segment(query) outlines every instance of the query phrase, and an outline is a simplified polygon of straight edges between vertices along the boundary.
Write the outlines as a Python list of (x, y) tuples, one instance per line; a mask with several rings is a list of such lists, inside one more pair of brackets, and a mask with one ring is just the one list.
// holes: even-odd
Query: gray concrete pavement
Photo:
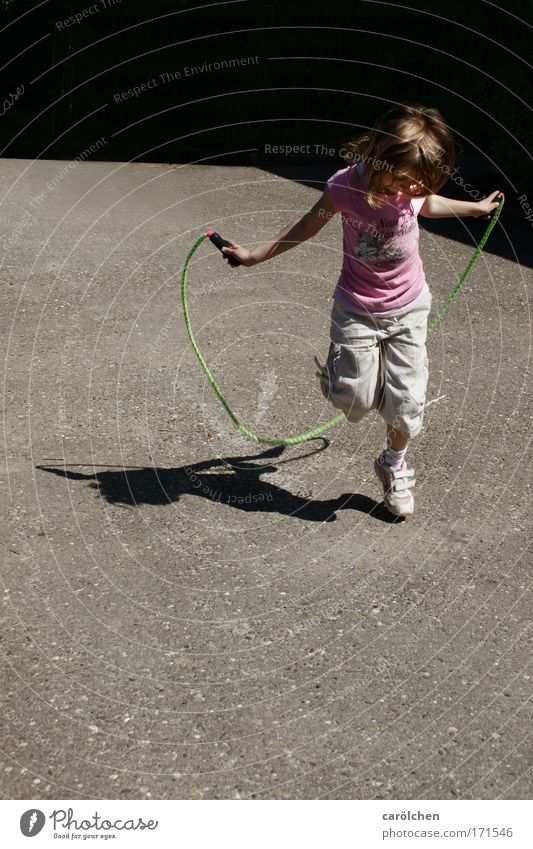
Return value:
[[(3, 601), (0, 631), (3, 725), (0, 764), (2, 794), (16, 798), (526, 798), (532, 793), (529, 769), (531, 607), (528, 548), (531, 528), (528, 446), (532, 418), (528, 395), (531, 331), (528, 295), (533, 273), (497, 256), (483, 256), (459, 299), (430, 340), (430, 390), (424, 430), (409, 452), (417, 474), (416, 515), (406, 523), (389, 522), (371, 466), (384, 434), (379, 417), (334, 429), (324, 441), (284, 450), (261, 450), (237, 433), (200, 371), (185, 335), (179, 300), (179, 269), (192, 240), (209, 226), (243, 243), (265, 238), (316, 199), (316, 191), (253, 169), (194, 166), (42, 162), (1, 160), (3, 269), (4, 457), (2, 461)], [(190, 272), (190, 309), (198, 341), (233, 406), (249, 426), (271, 436), (297, 434), (336, 414), (322, 402), (312, 357), (327, 350), (331, 296), (341, 260), (340, 223), (334, 220), (312, 241), (257, 269), (230, 271), (211, 246), (203, 247)], [(465, 245), (423, 232), (420, 245), (436, 309), (443, 302), (472, 253)]]

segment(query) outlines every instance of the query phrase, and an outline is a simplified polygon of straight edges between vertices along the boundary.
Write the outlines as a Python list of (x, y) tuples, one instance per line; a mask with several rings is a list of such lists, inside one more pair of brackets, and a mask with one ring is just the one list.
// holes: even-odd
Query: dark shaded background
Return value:
[[(496, 184), (508, 192), (510, 205), (523, 193), (533, 196), (528, 150), (531, 134), (531, 110), (526, 106), (531, 80), (526, 59), (531, 48), (531, 0), (507, 0), (503, 3), (457, 0), (409, 0), (410, 9), (393, 3), (365, 0), (317, 2), (234, 2), (205, 4), (175, 0), (100, 0), (78, 3), (11, 0), (2, 9), (3, 90), (5, 99), (23, 85), (24, 93), (5, 111), (0, 123), (2, 156), (14, 157), (75, 158), (103, 136), (106, 143), (89, 156), (107, 160), (188, 161), (215, 156), (217, 164), (248, 162), (279, 170), (323, 166), (327, 174), (343, 166), (337, 154), (316, 153), (315, 144), (336, 149), (370, 124), (391, 101), (414, 100), (441, 108), (462, 147), (461, 166), (477, 190), (488, 191)], [(259, 57), (254, 64), (186, 75), (186, 68), (240, 57)], [(289, 157), (264, 153), (266, 145), (310, 144), (310, 152)], [(139, 95), (117, 103), (114, 96), (155, 78), (157, 85)], [(59, 25), (77, 12), (98, 7), (78, 24)], [(163, 83), (159, 75), (179, 72), (180, 78)]]

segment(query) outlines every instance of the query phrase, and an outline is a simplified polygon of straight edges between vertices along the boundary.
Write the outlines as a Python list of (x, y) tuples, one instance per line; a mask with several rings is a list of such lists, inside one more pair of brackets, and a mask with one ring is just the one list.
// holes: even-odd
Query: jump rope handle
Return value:
[[(230, 243), (226, 240), (219, 234), (213, 231), (208, 231), (207, 235), (211, 242), (221, 251), (223, 247), (230, 247)], [(242, 265), (240, 261), (232, 257), (222, 254), (229, 262), (230, 266), (235, 267)]]
[[(500, 191), (496, 197), (494, 198), (494, 202), (501, 204), (504, 199), (504, 193)], [(493, 216), (496, 211), (498, 210), (494, 210), (492, 214)], [(492, 216), (486, 216), (489, 218)]]

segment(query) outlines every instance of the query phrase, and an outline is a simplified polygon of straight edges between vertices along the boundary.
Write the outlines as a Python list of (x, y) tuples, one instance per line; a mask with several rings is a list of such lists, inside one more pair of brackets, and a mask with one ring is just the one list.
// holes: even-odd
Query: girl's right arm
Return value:
[(228, 239), (230, 246), (222, 248), (223, 254), (238, 259), (243, 266), (252, 266), (274, 257), (292, 248), (317, 234), (336, 212), (333, 205), (327, 185), (322, 196), (312, 208), (305, 214), (297, 217), (290, 222), (272, 239), (258, 245), (250, 250)]

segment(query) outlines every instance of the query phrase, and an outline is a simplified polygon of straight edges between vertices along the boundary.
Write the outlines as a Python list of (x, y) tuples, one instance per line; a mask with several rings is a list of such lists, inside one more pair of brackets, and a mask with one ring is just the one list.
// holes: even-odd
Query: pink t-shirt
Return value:
[(343, 266), (334, 294), (335, 299), (354, 312), (363, 313), (377, 313), (382, 316), (399, 315), (414, 306), (414, 302), (425, 295), (428, 289), (419, 252), (419, 231), (417, 217), (425, 198), (407, 198), (400, 192), (396, 195), (382, 195), (386, 204), (375, 209), (368, 204), (365, 193), (366, 182), (363, 164), (340, 169), (327, 181), (334, 209), (342, 214), (343, 240)]

